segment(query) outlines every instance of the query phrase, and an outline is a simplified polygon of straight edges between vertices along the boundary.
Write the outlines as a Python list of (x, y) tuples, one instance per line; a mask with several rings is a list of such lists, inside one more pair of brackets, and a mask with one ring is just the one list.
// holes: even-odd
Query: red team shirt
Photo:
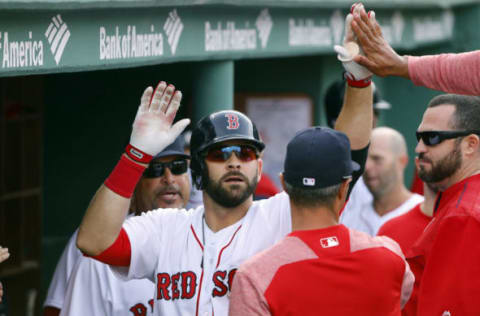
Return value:
[(237, 271), (232, 288), (230, 307), (230, 315), (298, 315), (375, 316), (400, 315), (401, 303), (409, 299), (413, 284), (413, 275), (405, 261), (398, 245), (388, 237), (371, 237), (364, 233), (351, 230), (343, 225), (337, 225), (323, 229), (293, 232), (276, 245), (250, 259)]
[(417, 316), (480, 316), (480, 194), (480, 175), (475, 175), (455, 184), (439, 195), (434, 217), (420, 238), (407, 254), (408, 260), (416, 278), (419, 282), (417, 294)]
[(421, 235), (432, 218), (422, 213), (419, 204), (413, 208), (413, 209), (402, 215), (392, 219), (385, 223), (379, 230), (377, 235), (382, 236), (388, 236), (397, 242), (400, 246), (404, 254), (409, 250)]
[[(421, 235), (432, 218), (421, 212), (420, 203), (407, 213), (406, 213), (385, 223), (380, 229), (378, 233), (379, 236), (386, 236), (391, 238), (399, 244), (404, 254), (406, 254)], [(412, 297), (405, 306), (402, 311), (403, 316), (416, 315), (416, 298)], [(415, 282), (415, 289), (418, 285), (418, 282)]]

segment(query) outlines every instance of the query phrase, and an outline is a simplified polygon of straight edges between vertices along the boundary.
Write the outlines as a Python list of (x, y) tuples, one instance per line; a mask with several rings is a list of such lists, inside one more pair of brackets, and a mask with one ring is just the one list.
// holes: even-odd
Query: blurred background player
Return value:
[(373, 130), (370, 141), (370, 145), (363, 179), (368, 190), (374, 199), (370, 201), (361, 198), (357, 200), (357, 196), (350, 198), (340, 218), (340, 222), (350, 228), (365, 232), (373, 236), (377, 235), (378, 230), (385, 222), (410, 210), (416, 205), (423, 201), (423, 197), (417, 194), (411, 192), (404, 186), (404, 172), (408, 162), (408, 157), (406, 143), (404, 137), (396, 130), (386, 127), (378, 127)]
[[(48, 295), (44, 304), (44, 316), (59, 315), (64, 308), (68, 308), (70, 314), (78, 313), (85, 315), (113, 315), (109, 313), (101, 314), (113, 308), (112, 303), (119, 302), (118, 299), (123, 299), (126, 303), (117, 304), (117, 308), (123, 307), (131, 301), (120, 291), (125, 288), (122, 281), (115, 280), (113, 275), (109, 270), (108, 266), (89, 258), (84, 257), (76, 247), (75, 243), (77, 232), (74, 233), (66, 247), (58, 263), (48, 291)], [(183, 208), (189, 199), (190, 191), (190, 180), (188, 172), (188, 164), (187, 160), (191, 157), (184, 152), (184, 140), (179, 136), (175, 142), (160, 153), (152, 160), (135, 189), (130, 208), (130, 216), (140, 215), (142, 211), (160, 208)], [(154, 288), (152, 282), (142, 280), (141, 283), (127, 283), (139, 289), (144, 288), (150, 293), (142, 303), (148, 307), (148, 299), (153, 298)], [(102, 279), (94, 279), (92, 273), (102, 276)], [(91, 302), (103, 302), (101, 307)], [(69, 297), (66, 297), (68, 285)], [(108, 297), (107, 293), (115, 294)], [(91, 307), (96, 310), (86, 310)], [(140, 305), (136, 311), (141, 310)], [(91, 299), (87, 304), (86, 299)], [(116, 310), (120, 312), (126, 315), (123, 311)], [(90, 282), (85, 282), (86, 278)], [(132, 315), (137, 315), (132, 311)]]
[(424, 201), (418, 204), (412, 209), (406, 213), (390, 220), (383, 224), (379, 230), (377, 235), (381, 236), (382, 235), (390, 237), (398, 243), (402, 249), (403, 253), (406, 254), (423, 232), (425, 228), (432, 219), (436, 195), (438, 191), (435, 187), (427, 183), (423, 183), (424, 189)]

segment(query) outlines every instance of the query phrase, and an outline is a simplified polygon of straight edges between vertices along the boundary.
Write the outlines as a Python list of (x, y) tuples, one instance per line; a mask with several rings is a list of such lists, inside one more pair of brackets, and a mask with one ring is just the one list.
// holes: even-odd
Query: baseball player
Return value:
[[(113, 269), (128, 279), (147, 278), (155, 282), (154, 311), (155, 315), (227, 315), (231, 285), (238, 266), (249, 257), (270, 246), (290, 232), (292, 227), (289, 201), (286, 193), (282, 192), (271, 198), (254, 202), (252, 195), (262, 170), (262, 160), (258, 157), (264, 146), (255, 126), (248, 117), (238, 111), (220, 111), (207, 116), (200, 120), (192, 132), (191, 149), (192, 159), (191, 163), (192, 175), (196, 186), (203, 190), (204, 205), (192, 210), (155, 210), (138, 217), (129, 218), (124, 224), (119, 218), (124, 217), (135, 185), (151, 157), (179, 135), (188, 123), (188, 118), (171, 125), (181, 101), (181, 91), (176, 91), (174, 86), (161, 82), (154, 91), (151, 87), (145, 89), (133, 126), (130, 144), (111, 174), (92, 199), (81, 224), (77, 240), (78, 247), (85, 253), (99, 260), (112, 265)], [(369, 77), (350, 74), (344, 107), (335, 126), (346, 133), (350, 138), (354, 155), (363, 166), (372, 124), (372, 95)], [(344, 63), (351, 63), (346, 56), (342, 54)]]
[[(62, 315), (144, 315), (152, 310), (154, 285), (151, 281), (144, 279), (125, 282), (115, 277), (108, 266), (96, 260), (82, 256), (75, 244), (77, 233), (76, 231), (67, 245), (57, 266), (49, 288), (44, 311), (45, 316), (59, 315), (60, 311)], [(130, 207), (130, 217), (141, 214), (140, 210), (162, 207), (176, 207), (183, 208), (189, 199), (190, 185), (187, 160), (189, 156), (184, 154), (183, 141), (179, 136), (175, 142), (157, 155), (150, 163), (136, 187)]]

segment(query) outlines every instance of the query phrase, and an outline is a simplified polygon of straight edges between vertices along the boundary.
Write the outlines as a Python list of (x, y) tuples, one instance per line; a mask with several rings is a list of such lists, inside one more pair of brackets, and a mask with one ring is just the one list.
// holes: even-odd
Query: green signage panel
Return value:
[[(179, 61), (214, 59), (231, 59), (333, 53), (332, 46), (342, 41), (345, 10), (331, 9), (228, 7), (205, 6), (187, 7), (156, 8), (76, 10), (51, 11), (47, 10), (0, 12), (0, 76), (63, 72), (130, 67)], [(450, 40), (454, 29), (454, 14), (449, 9), (421, 10), (386, 10), (379, 9), (376, 16), (383, 28), (385, 37), (396, 48), (410, 49)]]

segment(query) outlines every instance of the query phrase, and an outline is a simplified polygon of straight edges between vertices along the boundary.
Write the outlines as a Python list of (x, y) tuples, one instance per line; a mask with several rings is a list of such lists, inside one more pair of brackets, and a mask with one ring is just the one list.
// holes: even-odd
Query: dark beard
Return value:
[[(458, 143), (452, 152), (451, 152), (443, 158), (435, 163), (430, 162), (432, 163), (432, 167), (431, 171), (427, 171), (421, 167), (419, 168), (418, 173), (419, 178), (425, 182), (430, 183), (436, 183), (442, 181), (447, 178), (453, 175), (460, 167), (462, 163), (462, 159), (460, 151), (460, 147)], [(422, 152), (419, 156), (419, 159), (424, 159)]]
[[(241, 204), (251, 196), (254, 192), (257, 186), (258, 182), (258, 172), (250, 182), (244, 175), (239, 172), (229, 172), (221, 178), (218, 182), (213, 182), (207, 175), (208, 182), (205, 188), (206, 193), (218, 204), (224, 207), (228, 208), (232, 208), (236, 207)], [(231, 176), (235, 176), (240, 177), (246, 182), (247, 186), (242, 192), (237, 186), (231, 186), (232, 190), (229, 191), (221, 185), (224, 179)]]

